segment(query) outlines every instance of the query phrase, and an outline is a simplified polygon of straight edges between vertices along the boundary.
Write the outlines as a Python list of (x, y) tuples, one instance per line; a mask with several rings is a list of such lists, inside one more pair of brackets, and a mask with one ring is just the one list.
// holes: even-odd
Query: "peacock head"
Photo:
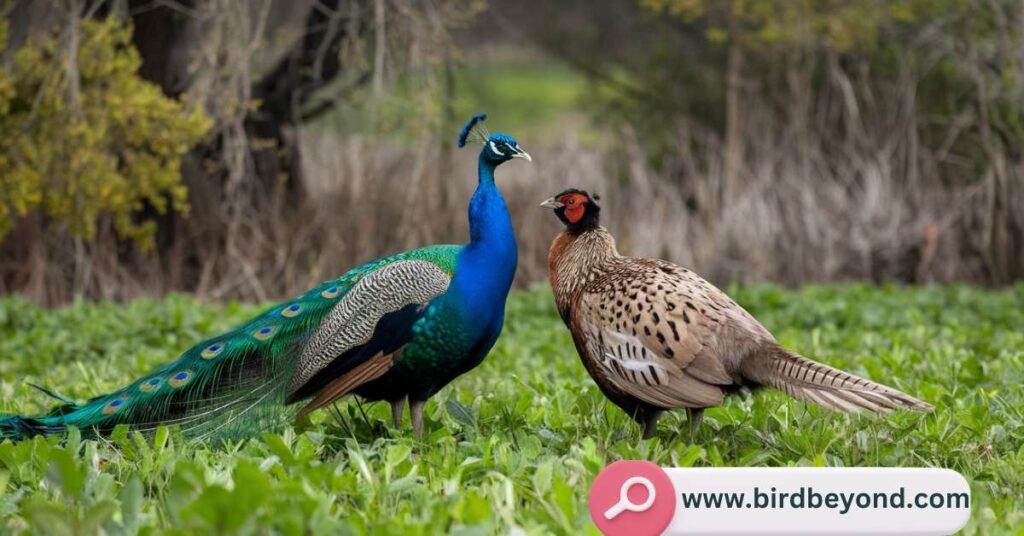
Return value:
[(570, 232), (577, 233), (599, 226), (599, 220), (600, 206), (595, 202), (601, 199), (597, 194), (592, 196), (585, 190), (570, 188), (542, 202), (540, 207), (553, 209), (555, 214)]
[(515, 139), (509, 135), (498, 133), (490, 134), (482, 122), (486, 119), (486, 114), (481, 113), (474, 116), (462, 129), (458, 138), (458, 147), (463, 147), (468, 143), (472, 142), (484, 144), (481, 153), (481, 159), (495, 166), (515, 158), (519, 158), (532, 162), (530, 155), (521, 149)]

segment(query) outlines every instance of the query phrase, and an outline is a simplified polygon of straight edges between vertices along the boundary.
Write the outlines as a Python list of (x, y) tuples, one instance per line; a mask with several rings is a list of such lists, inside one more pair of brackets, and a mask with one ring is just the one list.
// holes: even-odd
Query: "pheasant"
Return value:
[(805, 358), (783, 348), (757, 320), (723, 292), (688, 269), (663, 260), (621, 256), (612, 236), (600, 223), (599, 198), (579, 189), (569, 189), (543, 202), (540, 206), (551, 209), (566, 227), (551, 243), (548, 258), (551, 284), (558, 310), (571, 333), (582, 363), (605, 395), (641, 425), (644, 440), (654, 435), (658, 419), (665, 410), (686, 408), (691, 436), (697, 433), (704, 409), (722, 404), (724, 397), (742, 387), (773, 386), (800, 400), (814, 402), (828, 409), (847, 412), (865, 410), (881, 413), (898, 408), (930, 412), (932, 406), (897, 390)]
[(61, 434), (71, 425), (91, 436), (107, 434), (120, 423), (145, 433), (161, 425), (178, 425), (192, 437), (244, 437), (293, 416), (321, 408), (352, 392), (372, 401), (390, 401), (396, 428), (400, 425), (406, 401), (409, 406), (415, 435), (422, 436), (424, 402), (454, 379), (479, 365), (494, 344), (503, 327), (505, 302), (517, 267), (517, 249), (509, 212), (494, 179), (496, 167), (514, 158), (532, 160), (510, 135), (488, 134), (482, 123), (486, 116), (479, 113), (462, 130), (457, 141), (460, 148), (470, 141), (484, 143), (478, 159), (479, 182), (468, 207), (470, 242), (464, 245), (434, 245), (374, 260), (272, 308), (230, 332), (200, 342), (172, 362), (122, 388), (80, 404), (42, 389), (65, 403), (43, 416), (0, 416), (0, 438), (20, 439), (39, 434)]

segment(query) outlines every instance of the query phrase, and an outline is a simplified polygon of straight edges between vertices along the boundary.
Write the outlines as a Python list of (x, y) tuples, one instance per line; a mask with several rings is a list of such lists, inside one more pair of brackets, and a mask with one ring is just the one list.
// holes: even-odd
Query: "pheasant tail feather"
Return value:
[(934, 408), (929, 404), (897, 390), (799, 356), (774, 343), (745, 359), (740, 367), (743, 376), (760, 384), (777, 388), (798, 399), (816, 403), (830, 410), (848, 412), (867, 410), (877, 413), (883, 413), (896, 409), (907, 409), (919, 411), (930, 411)]

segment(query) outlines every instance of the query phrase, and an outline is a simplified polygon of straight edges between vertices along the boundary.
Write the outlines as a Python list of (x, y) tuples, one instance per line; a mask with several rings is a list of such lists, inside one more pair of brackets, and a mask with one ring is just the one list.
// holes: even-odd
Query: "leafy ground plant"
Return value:
[[(171, 428), (146, 437), (121, 431), (105, 441), (84, 441), (74, 432), (64, 442), (54, 438), (0, 444), (0, 531), (60, 534), (216, 533), (221, 534), (598, 534), (586, 511), (586, 491), (600, 468), (617, 459), (646, 459), (672, 466), (885, 466), (952, 467), (972, 482), (973, 514), (964, 534), (1023, 534), (1024, 516), (1024, 394), (1024, 286), (991, 292), (961, 287), (907, 289), (889, 286), (809, 286), (795, 292), (769, 286), (733, 288), (731, 293), (766, 324), (784, 344), (805, 355), (903, 389), (936, 405), (933, 415), (902, 413), (884, 417), (834, 415), (767, 391), (732, 399), (723, 407), (708, 411), (700, 435), (691, 443), (682, 415), (664, 418), (656, 439), (640, 442), (637, 427), (602, 397), (581, 366), (545, 287), (518, 293), (509, 301), (507, 329), (489, 360), (428, 403), (426, 434), (421, 442), (389, 425), (388, 408), (349, 401), (282, 430), (226, 446), (186, 441)], [(52, 312), (13, 298), (0, 301), (0, 413), (43, 411), (50, 402), (26, 384), (38, 382), (79, 400), (109, 390), (163, 362), (202, 336), (222, 331), (258, 312), (259, 307), (235, 304), (208, 306), (179, 295), (156, 301), (142, 300), (123, 305), (81, 302)]]

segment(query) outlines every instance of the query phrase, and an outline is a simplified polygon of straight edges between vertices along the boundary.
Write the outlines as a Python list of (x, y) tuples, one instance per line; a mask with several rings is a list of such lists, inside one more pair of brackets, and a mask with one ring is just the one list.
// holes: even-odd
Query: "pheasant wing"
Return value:
[[(760, 324), (719, 290), (688, 270), (667, 262), (649, 259), (623, 258), (609, 273), (587, 285), (577, 308), (576, 326), (584, 333), (587, 349), (602, 376), (620, 390), (658, 407), (705, 407), (720, 404), (724, 395), (723, 387), (736, 383), (725, 360), (733, 352), (739, 357), (744, 349), (733, 347), (736, 340), (760, 340), (772, 338)], [(754, 337), (730, 337), (731, 331), (743, 331)]]
[(736, 378), (728, 372), (737, 370), (740, 359), (754, 348), (773, 341), (774, 337), (750, 314), (722, 291), (691, 271), (669, 262), (657, 259), (626, 259), (645, 274), (644, 283), (639, 289), (648, 305), (646, 312), (640, 319), (642, 340), (674, 360), (689, 373), (707, 382), (722, 385), (735, 383)]

